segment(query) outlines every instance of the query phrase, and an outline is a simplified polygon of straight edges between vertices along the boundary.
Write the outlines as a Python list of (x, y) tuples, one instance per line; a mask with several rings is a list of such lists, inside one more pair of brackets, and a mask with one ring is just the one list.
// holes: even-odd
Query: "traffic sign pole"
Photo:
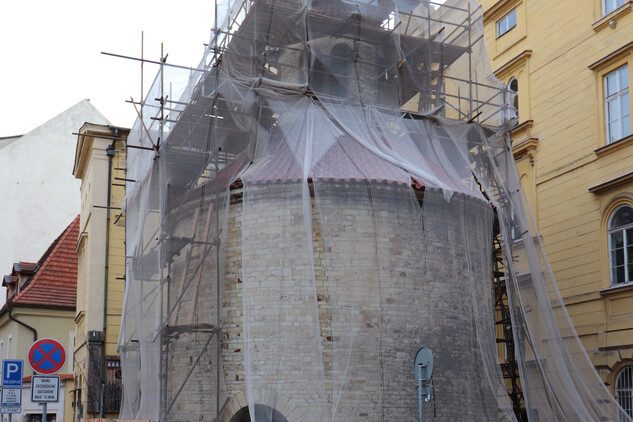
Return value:
[(2, 362), (2, 414), (7, 413), (9, 414), (8, 420), (11, 422), (13, 413), (19, 413), (21, 409), (21, 401), (23, 369), (23, 360), (5, 359)]

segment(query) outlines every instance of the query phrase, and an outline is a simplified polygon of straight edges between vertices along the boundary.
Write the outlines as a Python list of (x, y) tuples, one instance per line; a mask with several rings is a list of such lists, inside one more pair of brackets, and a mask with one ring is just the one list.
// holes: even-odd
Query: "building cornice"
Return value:
[(499, 0), (493, 5), (491, 7), (484, 11), (484, 24), (491, 20), (495, 20), (495, 19), (503, 14), (514, 6), (520, 4), (523, 0)]
[(626, 54), (630, 54), (631, 50), (633, 50), (633, 41), (628, 43), (616, 50), (604, 57), (593, 63), (588, 66), (588, 69), (593, 70), (599, 69), (605, 64), (613, 60), (615, 60), (621, 56)]
[(493, 72), (496, 76), (507, 71), (521, 66), (530, 58), (532, 54), (532, 50), (525, 50), (523, 51)]
[(617, 187), (628, 183), (633, 182), (633, 171), (619, 176), (589, 188), (587, 189), (591, 193), (598, 194)]
[[(46, 304), (40, 305), (34, 304), (13, 303), (13, 315), (24, 315), (28, 314), (35, 317), (47, 317), (54, 316), (48, 311), (72, 312), (74, 313), (76, 308), (69, 306), (57, 306)], [(6, 304), (0, 310), (0, 326), (5, 325), (11, 321), (8, 318), (8, 308)], [(36, 311), (47, 310), (44, 312), (38, 312)], [(33, 312), (24, 312), (30, 310)]]
[(532, 166), (534, 165), (535, 157), (535, 152), (537, 148), (538, 144), (538, 138), (529, 137), (513, 145), (512, 150), (515, 161), (525, 156), (528, 157)]
[(85, 242), (88, 236), (88, 232), (84, 231), (83, 231), (79, 233), (79, 236), (76, 244), (75, 251), (78, 254), (81, 247)]
[[(90, 159), (92, 147), (95, 139), (102, 139), (111, 141), (120, 140), (125, 141), (130, 130), (126, 128), (112, 127), (112, 126), (88, 123), (85, 123), (76, 135), (78, 135), (73, 171), (73, 175), (78, 179), (83, 179), (87, 166), (88, 160)], [(121, 132), (118, 137), (113, 137), (113, 130), (117, 129)]]

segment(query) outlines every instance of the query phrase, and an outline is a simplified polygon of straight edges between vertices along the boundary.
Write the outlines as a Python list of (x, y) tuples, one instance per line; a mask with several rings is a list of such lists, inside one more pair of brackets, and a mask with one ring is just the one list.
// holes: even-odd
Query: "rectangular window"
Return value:
[(629, 85), (628, 76), (628, 65), (624, 65), (604, 76), (605, 105), (607, 136), (607, 143), (612, 143), (631, 134), (630, 119)]
[(603, 0), (603, 15), (606, 15), (624, 4), (625, 0)]
[(501, 36), (509, 31), (516, 26), (517, 19), (516, 18), (516, 9), (514, 9), (507, 14), (498, 21), (496, 25), (497, 29), (497, 38)]
[(611, 268), (613, 284), (621, 284), (626, 282), (625, 271), (625, 266), (624, 233), (622, 231), (611, 234)]
[(633, 228), (624, 230), (611, 234), (611, 243), (612, 247), (611, 254), (611, 274), (613, 284), (623, 284), (633, 281)]

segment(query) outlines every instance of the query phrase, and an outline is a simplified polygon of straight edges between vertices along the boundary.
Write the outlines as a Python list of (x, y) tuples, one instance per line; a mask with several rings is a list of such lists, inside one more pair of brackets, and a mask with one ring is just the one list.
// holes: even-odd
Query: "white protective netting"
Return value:
[(429, 347), (436, 356), (431, 398), (424, 413), (434, 420), (517, 420), (502, 374), (496, 341), (493, 281), (493, 238), (501, 236), (508, 301), (525, 414), (530, 421), (627, 420), (594, 370), (570, 322), (536, 233), (531, 232), (507, 133), (515, 120), (507, 88), (492, 76), (483, 42), (482, 8), (473, 0), (448, 0), (441, 5), (421, 0), (288, 0), (230, 1), (216, 3), (217, 21), (207, 53), (195, 70), (162, 65), (128, 141), (128, 154), (128, 194), (126, 200), (127, 279), (120, 343), (124, 390), (121, 418), (173, 421), (345, 421), (349, 420), (414, 421), (419, 415), (412, 361), (419, 347)]

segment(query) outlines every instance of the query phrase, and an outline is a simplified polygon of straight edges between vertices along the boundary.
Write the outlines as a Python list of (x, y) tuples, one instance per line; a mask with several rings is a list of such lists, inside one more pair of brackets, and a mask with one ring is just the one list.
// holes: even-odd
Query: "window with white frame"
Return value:
[(503, 35), (509, 31), (516, 26), (517, 21), (516, 16), (516, 9), (514, 9), (500, 19), (496, 24), (497, 34), (497, 38)]
[(603, 14), (605, 15), (610, 13), (611, 12), (624, 4), (625, 0), (602, 0), (603, 6)]
[(629, 85), (628, 74), (628, 63), (609, 73), (604, 76), (605, 107), (607, 134), (607, 143), (612, 143), (631, 134), (630, 115)]
[(610, 217), (609, 226), (609, 241), (611, 280), (611, 285), (618, 285), (633, 282), (633, 207), (626, 205), (622, 205), (617, 208)]
[(7, 359), (11, 358), (11, 349), (12, 337), (11, 333), (8, 337), (7, 347), (6, 356)]
[(629, 420), (629, 417), (633, 417), (633, 366), (626, 366), (618, 372), (616, 379), (615, 392), (616, 400), (623, 410), (618, 416), (618, 420), (621, 421)]

